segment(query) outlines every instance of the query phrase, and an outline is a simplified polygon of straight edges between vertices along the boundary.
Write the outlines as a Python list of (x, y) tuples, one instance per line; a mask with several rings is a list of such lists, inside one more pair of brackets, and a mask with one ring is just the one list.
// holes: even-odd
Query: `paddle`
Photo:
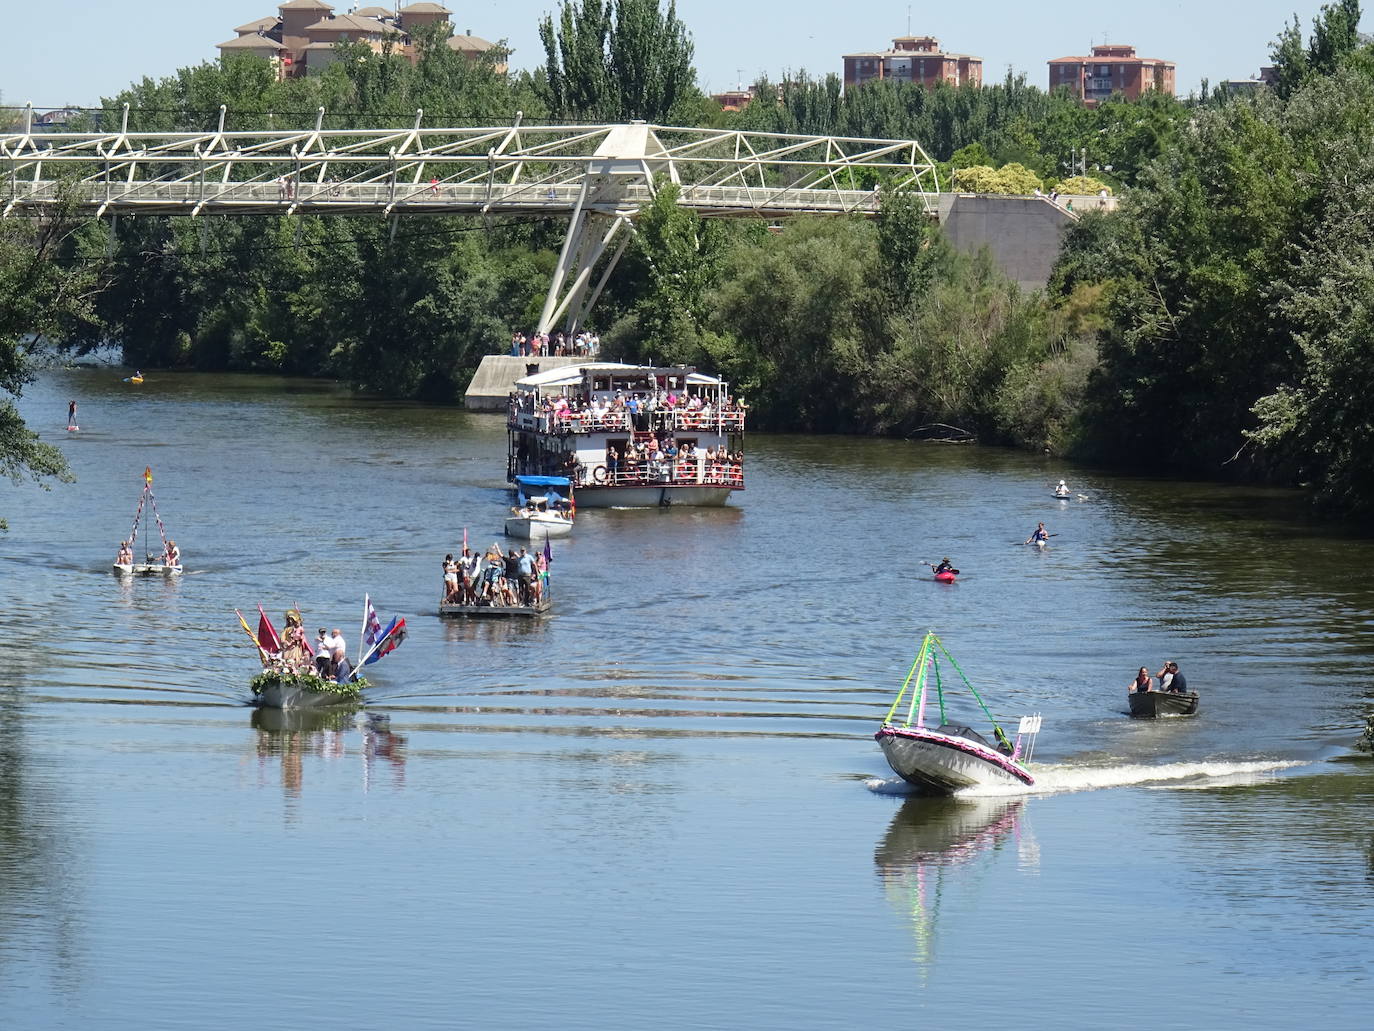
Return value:
[[(922, 559), (921, 564), (935, 569), (935, 564)], [(955, 575), (959, 575), (961, 570), (952, 568), (947, 571)]]
[[(1032, 541), (1025, 541), (1021, 542), (1016, 542), (1018, 546), (1024, 546), (1032, 543)], [(1046, 537), (1047, 539), (1051, 537), (1056, 537), (1060, 535), (1059, 533), (1055, 533), (1051, 534), (1047, 534)]]

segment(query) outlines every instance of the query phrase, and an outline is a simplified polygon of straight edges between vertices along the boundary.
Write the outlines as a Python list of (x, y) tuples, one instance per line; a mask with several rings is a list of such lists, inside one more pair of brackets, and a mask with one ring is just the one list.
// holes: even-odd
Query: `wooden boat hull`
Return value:
[(547, 538), (563, 538), (571, 535), (573, 525), (571, 521), (560, 519), (527, 519), (514, 516), (505, 519), (505, 534), (510, 537), (534, 541), (541, 541)]
[(527, 606), (472, 605), (445, 603), (439, 604), (439, 616), (444, 617), (472, 617), (481, 618), (530, 617), (542, 615), (550, 610), (552, 603), (551, 598), (545, 597), (538, 604)]
[(907, 781), (931, 793), (950, 794), (964, 788), (984, 786), (1032, 786), (1035, 779), (1026, 769), (996, 750), (969, 738), (922, 728), (885, 725), (874, 735), (893, 771)]
[(1199, 704), (1198, 692), (1175, 693), (1163, 691), (1150, 691), (1146, 692), (1128, 692), (1128, 702), (1132, 717), (1151, 718), (1169, 716), (1185, 716), (1197, 714)]
[(585, 484), (577, 488), (577, 503), (580, 508), (651, 508), (677, 506), (700, 507), (717, 507), (725, 505), (732, 490), (743, 489), (724, 485), (687, 484), (607, 485)]

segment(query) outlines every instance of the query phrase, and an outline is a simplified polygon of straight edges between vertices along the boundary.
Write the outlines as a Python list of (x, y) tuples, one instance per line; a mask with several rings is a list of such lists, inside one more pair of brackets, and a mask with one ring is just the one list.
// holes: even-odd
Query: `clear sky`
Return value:
[[(986, 0), (945, 4), (869, 3), (856, 12), (833, 0), (679, 0), (679, 13), (693, 34), (701, 86), (717, 92), (766, 74), (776, 80), (789, 71), (842, 72), (842, 53), (886, 49), (895, 35), (935, 34), (947, 49), (983, 57), (986, 81), (1000, 80), (1009, 66), (1043, 87), (1047, 82), (1047, 59), (1089, 52), (1092, 43), (1133, 43), (1140, 55), (1175, 61), (1179, 94), (1194, 91), (1204, 77), (1215, 81), (1253, 76), (1266, 61), (1270, 43), (1296, 10), (1307, 34), (1320, 0), (1160, 0), (1154, 3), (1104, 5), (1099, 13), (1086, 4), (1034, 4), (1019, 0)], [(92, 104), (145, 76), (159, 77), (218, 56), (215, 44), (234, 38), (234, 27), (275, 12), (275, 0), (75, 0), (47, 5), (0, 0), (6, 30), (0, 43), (0, 103), (49, 107)], [(555, 4), (549, 0), (445, 0), (457, 29), (494, 41), (505, 38), (514, 49), (512, 67), (533, 67), (542, 59), (536, 23)], [(352, 9), (352, 0), (338, 0), (336, 14)]]

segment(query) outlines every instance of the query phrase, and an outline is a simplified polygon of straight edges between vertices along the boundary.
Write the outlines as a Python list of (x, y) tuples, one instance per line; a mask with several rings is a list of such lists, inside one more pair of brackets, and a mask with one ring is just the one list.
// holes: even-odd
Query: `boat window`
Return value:
[(981, 735), (968, 726), (962, 725), (944, 724), (937, 728), (938, 733), (966, 738), (990, 748), (990, 743)]

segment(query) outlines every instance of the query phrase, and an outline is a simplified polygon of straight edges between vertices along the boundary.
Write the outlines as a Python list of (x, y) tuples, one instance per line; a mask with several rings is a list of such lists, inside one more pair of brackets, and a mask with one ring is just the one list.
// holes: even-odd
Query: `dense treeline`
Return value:
[[(1324, 6), (1306, 42), (1296, 21), (1274, 43), (1279, 86), (1253, 96), (1116, 99), (1091, 109), (1013, 77), (981, 89), (874, 83), (844, 93), (836, 76), (760, 84), (760, 98), (737, 114), (721, 112), (692, 84), (690, 34), (657, 0), (578, 0), (541, 25), (547, 63), (532, 73), (500, 74), (495, 59), (471, 62), (429, 37), (418, 65), (354, 45), (320, 75), (277, 83), (264, 62), (244, 57), (142, 82), (105, 102), (109, 119), (127, 102), (138, 128), (206, 128), (226, 106), (229, 127), (311, 126), (321, 105), (331, 127), (409, 125), (418, 107), (437, 123), (624, 117), (777, 131), (919, 139), (943, 168), (1022, 166), (1049, 184), (1083, 170), (1122, 191), (1118, 213), (1086, 215), (1071, 231), (1049, 291), (1022, 293), (985, 259), (954, 253), (910, 196), (884, 188), (878, 220), (795, 219), (780, 227), (700, 218), (678, 206), (665, 183), (595, 313), (609, 357), (686, 361), (723, 372), (752, 403), (756, 425), (781, 429), (914, 435), (965, 430), (983, 439), (1175, 470), (1306, 482), (1334, 506), (1363, 513), (1374, 503), (1368, 326), (1374, 319), (1371, 209), (1374, 156), (1362, 136), (1374, 117), (1374, 52), (1357, 37), (1358, 0)], [(437, 399), (458, 398), (480, 356), (536, 320), (564, 226), (543, 220), (414, 219), (393, 228), (377, 218), (125, 219), (112, 246), (106, 224), (90, 224), (59, 238), (66, 269), (104, 282), (97, 298), (44, 328), (75, 347), (118, 340), (137, 364), (269, 370), (343, 378), (364, 390)]]

